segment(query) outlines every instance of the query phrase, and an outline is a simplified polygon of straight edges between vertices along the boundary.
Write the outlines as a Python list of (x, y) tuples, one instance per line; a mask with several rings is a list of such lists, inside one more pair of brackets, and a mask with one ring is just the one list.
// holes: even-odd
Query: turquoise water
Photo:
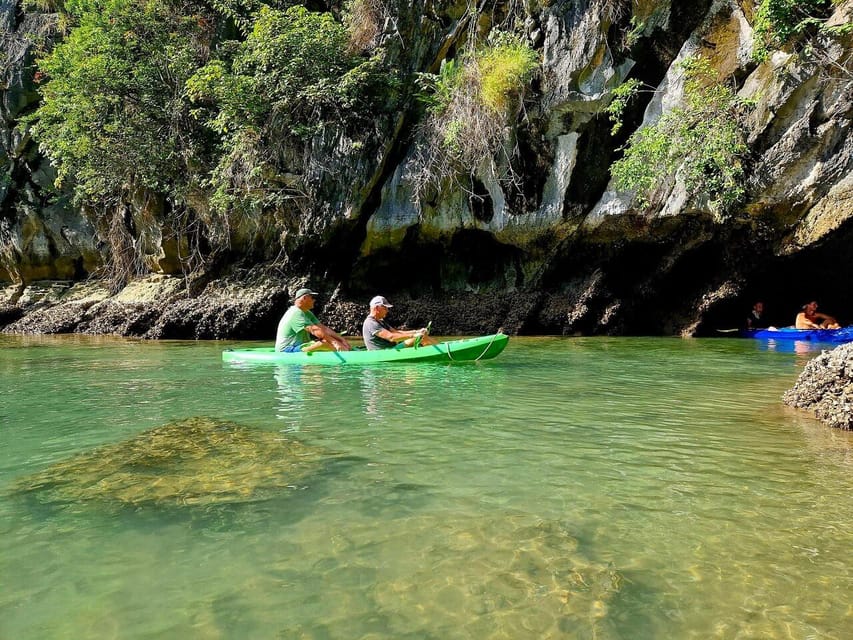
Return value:
[[(806, 414), (784, 407), (779, 399), (814, 352), (774, 350), (749, 340), (514, 338), (499, 359), (475, 364), (339, 368), (225, 365), (219, 359), (225, 343), (139, 342), (103, 338), (0, 336), (0, 638), (304, 638), (308, 639), (451, 638), (853, 638), (853, 570), (848, 558), (853, 542), (853, 435), (824, 427)], [(85, 499), (54, 502), (19, 490), (34, 475), (74, 456), (135, 438), (147, 430), (197, 416), (236, 423), (273, 441), (298, 441), (322, 462), (277, 490), (236, 502), (134, 503)], [(220, 451), (212, 464), (228, 466)]]

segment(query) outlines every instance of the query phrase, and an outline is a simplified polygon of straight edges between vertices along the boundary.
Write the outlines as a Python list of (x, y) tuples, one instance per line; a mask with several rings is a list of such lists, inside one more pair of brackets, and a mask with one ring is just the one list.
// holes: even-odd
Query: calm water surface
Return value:
[[(475, 364), (337, 368), (242, 367), (220, 363), (224, 343), (145, 343), (112, 339), (0, 337), (0, 638), (172, 638), (441, 639), (848, 638), (853, 637), (853, 568), (853, 435), (829, 429), (778, 400), (814, 353), (779, 352), (747, 340), (514, 338), (499, 359)], [(79, 454), (131, 439), (150, 429), (195, 416), (234, 422), (275, 441), (296, 440), (324, 462), (292, 483), (247, 500), (162, 505), (115, 502), (105, 488), (103, 500), (48, 501), (21, 491), (35, 474)]]

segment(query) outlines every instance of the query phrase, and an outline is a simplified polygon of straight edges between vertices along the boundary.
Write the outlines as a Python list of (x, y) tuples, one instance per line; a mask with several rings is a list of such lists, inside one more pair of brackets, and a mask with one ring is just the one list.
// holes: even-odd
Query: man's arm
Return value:
[(322, 323), (308, 325), (305, 327), (307, 331), (320, 340), (328, 344), (336, 350), (345, 351), (351, 350), (351, 346), (344, 338)]
[(396, 329), (385, 329), (383, 328), (373, 334), (383, 339), (397, 343), (420, 335), (425, 334), (425, 329), (413, 330), (408, 330), (404, 331)]
[(795, 328), (800, 329), (819, 329), (821, 326), (811, 321), (806, 318), (804, 313), (799, 313), (796, 318), (795, 323)]

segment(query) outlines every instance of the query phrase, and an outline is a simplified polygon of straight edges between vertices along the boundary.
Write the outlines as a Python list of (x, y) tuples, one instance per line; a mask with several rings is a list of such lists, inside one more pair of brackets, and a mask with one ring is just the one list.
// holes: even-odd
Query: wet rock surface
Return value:
[(111, 295), (103, 283), (91, 282), (52, 287), (37, 282), (32, 288), (39, 290), (11, 305), (0, 306), (0, 326), (5, 334), (39, 334), (78, 333), (96, 335), (108, 334), (155, 339), (260, 339), (273, 338), (277, 321), (287, 306), (287, 288), (272, 278), (255, 278), (243, 281), (224, 279), (211, 282), (194, 296), (189, 292), (184, 279), (178, 277), (154, 276), (132, 283), (116, 295)]
[[(158, 301), (79, 300), (69, 296), (61, 296), (26, 308), (10, 306), (0, 307), (0, 325), (4, 334), (41, 334), (78, 333), (94, 335), (109, 334), (150, 339), (228, 339), (273, 340), (279, 319), (291, 304), (289, 289), (272, 281), (235, 290), (219, 282), (205, 295)], [(432, 332), (437, 335), (474, 335), (494, 333), (501, 329), (506, 333), (517, 334), (532, 324), (538, 326), (536, 302), (541, 295), (509, 293), (477, 294), (470, 293), (451, 296), (393, 297), (394, 309), (389, 321), (397, 327), (421, 327), (432, 321)], [(362, 323), (368, 312), (368, 298), (360, 299), (333, 298), (320, 294), (314, 311), (325, 324), (352, 337), (360, 337)], [(566, 308), (562, 315), (549, 308), (549, 322), (556, 325), (569, 316)]]
[(22, 317), (24, 312), (20, 307), (9, 305), (0, 305), (0, 326), (8, 325)]
[(853, 343), (837, 347), (831, 351), (826, 351), (809, 362), (793, 387), (784, 394), (783, 399), (786, 404), (813, 412), (822, 421), (833, 427), (846, 430), (853, 430)]
[[(63, 288), (25, 304), (0, 306), (0, 332), (10, 334), (43, 334), (76, 333), (94, 335), (113, 335), (151, 339), (224, 339), (273, 340), (279, 319), (292, 303), (291, 295), (300, 285), (286, 285), (271, 277), (243, 284), (230, 280), (214, 281), (196, 296), (174, 291), (174, 278), (159, 278), (152, 288), (161, 292), (145, 296), (121, 293), (117, 296), (104, 297), (106, 291), (88, 284)], [(444, 336), (484, 335), (500, 331), (512, 335), (571, 335), (584, 333), (611, 334), (624, 330), (625, 324), (618, 311), (633, 308), (607, 298), (608, 292), (604, 284), (583, 281), (557, 292), (517, 291), (465, 292), (415, 295), (381, 291), (394, 305), (388, 317), (389, 324), (402, 328), (417, 328), (432, 323), (432, 334)], [(373, 294), (354, 294), (324, 293), (325, 287), (314, 287), (320, 290), (314, 311), (323, 323), (351, 338), (360, 338), (362, 323), (369, 310), (368, 303)]]

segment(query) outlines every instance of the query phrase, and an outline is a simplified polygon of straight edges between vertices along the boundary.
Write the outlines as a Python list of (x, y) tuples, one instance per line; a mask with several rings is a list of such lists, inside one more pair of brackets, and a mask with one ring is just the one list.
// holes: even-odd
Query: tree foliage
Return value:
[(623, 124), (622, 117), (627, 106), (634, 97), (640, 90), (643, 85), (638, 79), (629, 79), (613, 90), (610, 103), (605, 109), (613, 123), (611, 134), (616, 135), (621, 129)]
[(92, 205), (127, 201), (142, 189), (167, 197), (176, 211), (201, 203), (201, 209), (242, 215), (280, 204), (285, 196), (302, 190), (290, 177), (302, 173), (301, 146), (327, 123), (345, 123), (372, 116), (371, 110), (384, 98), (385, 74), (378, 57), (368, 60), (348, 53), (349, 33), (331, 14), (308, 11), (305, 7), (278, 8), (279, 0), (66, 0), (64, 6), (71, 28), (64, 40), (38, 61), (42, 104), (28, 121), (39, 144), (58, 169), (59, 183), (70, 183), (81, 200)]
[(175, 198), (182, 198), (188, 186), (188, 170), (200, 162), (205, 140), (192, 121), (183, 93), (184, 83), (205, 60), (205, 44), (209, 37), (209, 17), (200, 5), (178, 4), (164, 0), (67, 0), (64, 5), (76, 24), (65, 40), (38, 62), (43, 77), (40, 89), (43, 103), (29, 119), (34, 136), (58, 170), (58, 183), (71, 181), (81, 199), (91, 202), (111, 202), (126, 198), (140, 188), (147, 189)]
[(208, 102), (214, 107), (215, 117), (206, 121), (220, 134), (247, 126), (262, 127), (271, 116), (277, 119), (278, 134), (309, 135), (323, 117), (340, 105), (340, 80), (359, 62), (347, 54), (348, 35), (345, 28), (330, 15), (310, 12), (300, 5), (284, 11), (263, 6), (247, 39), (237, 45), (233, 56), (226, 54), (198, 71), (187, 83), (188, 95), (197, 103)]
[(297, 172), (302, 168), (293, 166), (293, 145), (308, 140), (329, 123), (345, 124), (358, 117), (359, 112), (372, 113), (375, 99), (381, 97), (382, 91), (369, 91), (383, 84), (385, 75), (379, 58), (365, 60), (348, 53), (349, 35), (347, 29), (329, 14), (312, 12), (299, 5), (282, 11), (265, 5), (258, 13), (252, 29), (245, 41), (221, 48), (222, 55), (199, 70), (187, 82), (187, 94), (196, 107), (194, 114), (221, 137), (221, 153), (210, 177), (213, 207), (224, 211), (233, 208), (248, 211), (276, 206), (300, 192), (283, 174)]
[(761, 0), (756, 10), (754, 25), (754, 40), (753, 57), (758, 61), (764, 61), (768, 56), (770, 51), (807, 34), (815, 32), (822, 27), (837, 0)]
[(748, 152), (741, 123), (747, 105), (728, 84), (720, 81), (707, 60), (693, 56), (681, 62), (680, 67), (685, 76), (683, 105), (665, 112), (655, 124), (637, 130), (628, 140), (622, 158), (613, 164), (611, 171), (618, 188), (635, 191), (640, 205), (646, 207), (652, 194), (660, 187), (671, 186), (677, 174), (682, 180), (689, 196), (704, 194), (721, 209), (725, 210), (740, 200), (744, 193), (744, 161)]

